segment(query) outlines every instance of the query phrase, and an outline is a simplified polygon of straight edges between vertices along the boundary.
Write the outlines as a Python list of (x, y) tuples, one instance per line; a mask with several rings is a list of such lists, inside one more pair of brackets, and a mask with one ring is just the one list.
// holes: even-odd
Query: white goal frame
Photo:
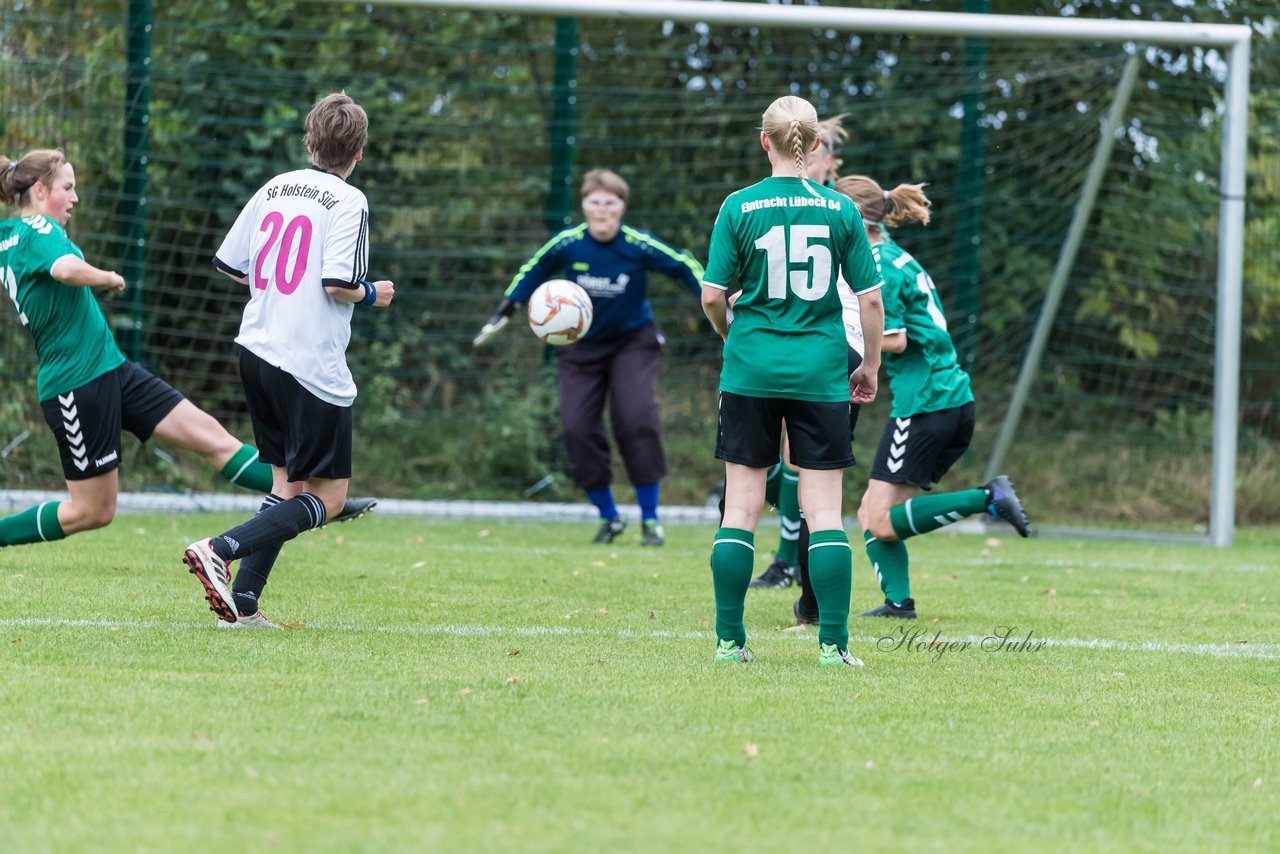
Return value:
[[(1251, 29), (1244, 25), (1109, 20), (803, 6), (703, 0), (371, 0), (380, 5), (547, 16), (716, 23), (786, 29), (826, 28), (863, 33), (903, 33), (1050, 41), (1096, 41), (1153, 45), (1196, 45), (1221, 49), (1228, 69), (1224, 87), (1224, 129), (1221, 155), (1214, 380), (1213, 444), (1208, 537), (1182, 538), (1226, 548), (1232, 544), (1235, 522), (1235, 493), (1237, 458), (1245, 188)], [(1021, 404), (1015, 393), (1005, 427), (1015, 423)], [(1050, 319), (1057, 302), (1050, 298), (1042, 311), (1041, 326)], [(1034, 369), (1035, 347), (1022, 373)], [(1004, 432), (996, 452), (999, 456), (1010, 435)]]

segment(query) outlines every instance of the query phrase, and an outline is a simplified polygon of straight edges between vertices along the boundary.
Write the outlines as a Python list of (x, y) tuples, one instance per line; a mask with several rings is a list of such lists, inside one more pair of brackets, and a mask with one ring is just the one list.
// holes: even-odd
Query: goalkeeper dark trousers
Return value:
[(561, 421), (569, 469), (575, 485), (585, 490), (599, 489), (612, 483), (612, 464), (603, 413), (607, 402), (612, 431), (631, 483), (643, 485), (659, 481), (667, 472), (661, 440), (660, 416), (656, 395), (657, 372), (663, 338), (657, 323), (652, 323), (621, 338), (601, 341), (587, 340), (555, 349)]

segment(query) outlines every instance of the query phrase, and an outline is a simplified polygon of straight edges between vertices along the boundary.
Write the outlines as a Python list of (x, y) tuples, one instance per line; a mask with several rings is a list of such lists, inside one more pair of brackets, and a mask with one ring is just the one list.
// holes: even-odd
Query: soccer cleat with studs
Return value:
[(802, 607), (803, 596), (796, 599), (793, 605), (793, 611), (797, 626), (818, 625), (820, 621), (818, 612), (815, 610), (811, 612)]
[(1000, 474), (982, 487), (988, 494), (987, 512), (994, 518), (1003, 520), (1010, 524), (1020, 536), (1025, 538), (1030, 536), (1029, 520), (1008, 477)]
[(363, 498), (347, 498), (339, 514), (327, 523), (344, 522), (361, 517), (371, 511), (378, 503), (379, 499), (375, 497), (367, 497)]
[(665, 542), (663, 526), (655, 519), (647, 519), (642, 521), (641, 545), (654, 547), (663, 546)]
[(905, 619), (917, 619), (914, 600), (906, 597), (901, 603), (895, 603), (887, 598), (883, 605), (859, 614), (863, 617), (883, 617)]
[(863, 667), (864, 663), (859, 659), (854, 657), (846, 650), (840, 650), (836, 644), (820, 644), (819, 666), (834, 666)]
[(274, 623), (264, 616), (260, 610), (248, 616), (239, 616), (235, 622), (226, 622), (220, 619), (217, 623), (217, 628), (222, 629), (268, 629), (281, 630), (282, 627)]
[(205, 590), (205, 596), (211, 610), (225, 623), (234, 623), (239, 616), (230, 587), (230, 576), (226, 563), (211, 549), (211, 540), (206, 539), (192, 543), (184, 552), (183, 560), (189, 570), (201, 583)]
[(786, 588), (791, 586), (795, 581), (797, 569), (780, 559), (776, 559), (769, 567), (749, 583), (750, 588)]
[(732, 640), (719, 640), (714, 660), (719, 663), (744, 663), (752, 661), (754, 657), (747, 646), (739, 646)]
[(626, 521), (619, 517), (611, 520), (604, 520), (593, 540), (593, 544), (610, 544), (626, 529)]

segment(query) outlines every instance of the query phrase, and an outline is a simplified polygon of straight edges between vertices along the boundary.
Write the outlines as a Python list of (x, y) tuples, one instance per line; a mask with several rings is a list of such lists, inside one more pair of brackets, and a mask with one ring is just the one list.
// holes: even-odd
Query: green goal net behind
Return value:
[[(82, 192), (71, 233), (93, 263), (122, 271), (139, 226), (145, 236), (144, 264), (128, 295), (104, 302), (123, 349), (247, 437), (232, 345), (245, 295), (238, 285), (212, 272), (211, 255), (245, 199), (272, 174), (305, 163), (300, 121), (318, 95), (344, 88), (370, 112), (371, 139), (354, 177), (371, 203), (372, 274), (397, 280), (397, 299), (390, 312), (358, 312), (349, 357), (358, 383), (356, 490), (406, 498), (518, 499), (537, 484), (536, 500), (578, 500), (563, 471), (551, 359), (519, 323), (478, 352), (469, 343), (519, 266), (560, 224), (579, 221), (576, 187), (584, 170), (601, 165), (619, 171), (633, 186), (627, 221), (704, 257), (711, 226), (724, 195), (767, 174), (755, 135), (761, 110), (779, 94), (802, 94), (825, 116), (847, 113), (843, 174), (867, 173), (886, 185), (926, 181), (936, 220), (895, 233), (936, 281), (978, 397), (979, 428), (974, 446), (943, 487), (968, 487), (982, 474), (1126, 59), (1137, 52), (1140, 74), (1006, 467), (1041, 521), (1189, 529), (1208, 514), (1223, 63), (1213, 50), (858, 33), (465, 13), (348, 4), (159, 3), (151, 20), (145, 189), (125, 179), (125, 127), (130, 23), (124, 3), (7, 4), (0, 16), (0, 141), (10, 157), (36, 146), (62, 145), (76, 166)], [(700, 504), (722, 472), (712, 455), (720, 348), (696, 301), (673, 282), (653, 276), (649, 294), (668, 340), (659, 383), (669, 463), (665, 500)], [(12, 311), (0, 318), (0, 444), (12, 445), (0, 461), (7, 487), (58, 487), (57, 457), (34, 401), (34, 352)], [(1280, 435), (1274, 357), (1246, 365), (1244, 455)], [(205, 489), (216, 483), (198, 462), (127, 444), (126, 484)], [(858, 494), (887, 411), (887, 397), (862, 414), (848, 492)], [(1275, 297), (1250, 301), (1249, 340), (1275, 340)], [(569, 162), (568, 184), (552, 185), (557, 166)], [(1258, 511), (1241, 501), (1242, 522)]]

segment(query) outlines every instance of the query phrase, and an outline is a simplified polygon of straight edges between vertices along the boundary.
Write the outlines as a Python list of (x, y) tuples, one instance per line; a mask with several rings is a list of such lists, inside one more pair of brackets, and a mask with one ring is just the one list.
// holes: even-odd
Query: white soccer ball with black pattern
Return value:
[(531, 329), (538, 338), (548, 344), (560, 346), (574, 343), (584, 337), (592, 324), (593, 308), (589, 294), (578, 283), (565, 279), (553, 279), (542, 284), (533, 293), (528, 303), (528, 318)]

